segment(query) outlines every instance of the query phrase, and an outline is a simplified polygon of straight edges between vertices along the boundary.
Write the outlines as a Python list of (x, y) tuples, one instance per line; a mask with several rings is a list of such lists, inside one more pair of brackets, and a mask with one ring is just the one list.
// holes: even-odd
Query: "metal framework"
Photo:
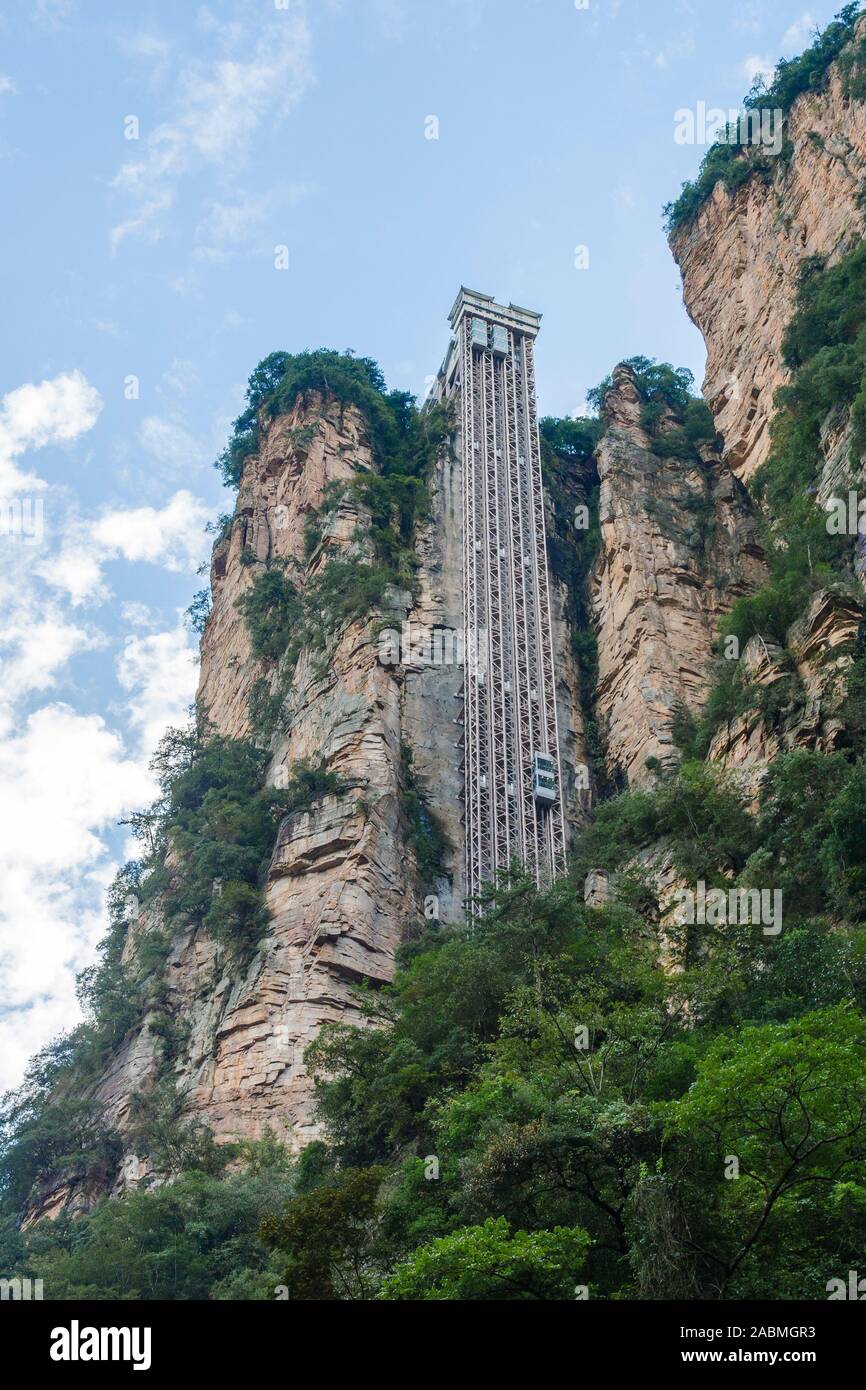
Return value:
[[(439, 379), (438, 395), (458, 400), (458, 447), (462, 462), (463, 514), (465, 852), (467, 896), (475, 899), (482, 884), (517, 860), (542, 886), (565, 868), (565, 831), (559, 791), (561, 785), (544, 512), (535, 393), (533, 347), (541, 316), (462, 288), (449, 318), (455, 338)], [(537, 755), (553, 760), (555, 793), (538, 791)]]

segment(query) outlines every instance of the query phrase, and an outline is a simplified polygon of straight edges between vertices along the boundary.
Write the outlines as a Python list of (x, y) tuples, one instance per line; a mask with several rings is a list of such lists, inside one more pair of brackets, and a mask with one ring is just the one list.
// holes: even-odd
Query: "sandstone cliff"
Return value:
[[(774, 392), (787, 378), (781, 352), (783, 335), (794, 310), (799, 272), (805, 257), (821, 256), (832, 266), (863, 237), (864, 217), (861, 196), (866, 176), (866, 103), (847, 97), (838, 64), (831, 67), (824, 90), (799, 95), (785, 123), (789, 143), (778, 157), (770, 181), (755, 176), (732, 193), (720, 182), (690, 224), (675, 233), (671, 246), (682, 273), (685, 307), (704, 337), (708, 356), (703, 392), (724, 441), (724, 459), (740, 479), (748, 480), (768, 455)], [(866, 33), (866, 20), (857, 28), (860, 36)]]
[(605, 429), (596, 454), (601, 482), (600, 507), (601, 545), (593, 576), (592, 597), (599, 655), (596, 707), (605, 738), (609, 768), (617, 779), (638, 787), (654, 779), (646, 759), (666, 760), (675, 753), (670, 726), (679, 705), (698, 710), (707, 691), (712, 646), (719, 616), (728, 610), (736, 598), (758, 586), (764, 574), (756, 511), (744, 489), (711, 447), (688, 463), (677, 457), (660, 458), (641, 422), (641, 399), (628, 367), (617, 368), (603, 406)]
[[(748, 485), (769, 455), (777, 389), (791, 380), (783, 359), (783, 339), (797, 307), (799, 277), (808, 262), (831, 268), (863, 240), (864, 228), (862, 191), (866, 177), (866, 103), (849, 95), (842, 57), (828, 69), (822, 89), (799, 94), (785, 120), (786, 142), (768, 177), (757, 174), (732, 192), (720, 181), (692, 220), (674, 232), (670, 244), (682, 272), (685, 307), (704, 336), (708, 352), (704, 394), (724, 443), (723, 458), (733, 473)], [(780, 752), (803, 746), (830, 752), (844, 736), (837, 713), (843, 682), (864, 610), (852, 593), (818, 592), (786, 636), (784, 652), (754, 638), (741, 657), (750, 681), (767, 689), (792, 671), (800, 685), (800, 699), (768, 719), (756, 709), (742, 714), (717, 730), (708, 757), (735, 772), (753, 798), (768, 764)], [(848, 408), (831, 407), (821, 430), (822, 465), (812, 491), (821, 506), (857, 481), (858, 461), (850, 459), (851, 423)], [(848, 52), (866, 36), (866, 20), (860, 20)], [(862, 555), (853, 563), (862, 578)]]
[[(317, 1134), (311, 1084), (303, 1063), (304, 1051), (326, 1020), (365, 1024), (353, 993), (357, 985), (380, 986), (394, 975), (396, 949), (424, 920), (455, 921), (463, 915), (462, 783), (462, 541), (460, 464), (453, 451), (441, 449), (428, 480), (429, 507), (417, 530), (414, 593), (392, 588), (385, 606), (342, 627), (324, 652), (303, 647), (290, 670), (256, 656), (241, 603), (261, 575), (277, 565), (301, 591), (335, 555), (370, 559), (366, 510), (344, 485), (377, 469), (367, 422), (359, 409), (320, 392), (304, 392), (287, 413), (260, 417), (259, 446), (244, 462), (235, 508), (213, 548), (211, 571), (212, 610), (203, 634), (198, 705), (213, 737), (259, 739), (250, 700), (261, 686), (282, 705), (269, 741), (266, 781), (279, 788), (297, 764), (314, 762), (340, 777), (347, 790), (285, 817), (276, 830), (264, 896), (270, 924), (252, 957), (243, 963), (193, 924), (174, 931), (165, 965), (160, 1012), (151, 1011), (116, 1051), (95, 1092), (107, 1126), (125, 1137), (143, 1099), (168, 1082), (178, 1098), (177, 1120), (205, 1124), (219, 1141), (259, 1137), (269, 1129), (296, 1151)], [(586, 754), (567, 588), (554, 582), (552, 595), (567, 818), (573, 832), (586, 812)], [(116, 1195), (159, 1171), (125, 1139), (119, 1168), (47, 1191), (30, 1217), (87, 1207), (107, 1186)], [(431, 882), (419, 873), (405, 808), (407, 749), (414, 780), (432, 804), (442, 837), (441, 867)], [(130, 922), (123, 957), (132, 962), (145, 935), (164, 925), (158, 901)], [(161, 1017), (177, 1020), (182, 1041), (167, 1065)]]

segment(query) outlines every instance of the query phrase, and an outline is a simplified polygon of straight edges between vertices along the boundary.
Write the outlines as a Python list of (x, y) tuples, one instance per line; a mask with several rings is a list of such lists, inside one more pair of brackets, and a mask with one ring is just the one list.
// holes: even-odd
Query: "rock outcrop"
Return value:
[[(838, 65), (832, 66), (825, 89), (799, 95), (786, 122), (787, 144), (769, 181), (755, 175), (732, 193), (720, 182), (690, 224), (675, 232), (671, 245), (682, 274), (686, 308), (705, 339), (708, 354), (703, 392), (725, 442), (724, 459), (740, 479), (748, 480), (768, 455), (774, 391), (788, 379), (781, 353), (784, 332), (794, 310), (800, 269), (805, 258), (819, 256), (832, 266), (863, 237), (864, 219), (861, 197), (866, 175), (866, 103), (847, 98)], [(859, 37), (866, 33), (866, 20), (858, 28)]]
[[(864, 231), (863, 185), (866, 178), (866, 103), (849, 97), (839, 62), (831, 65), (821, 89), (798, 96), (785, 120), (785, 145), (768, 177), (758, 172), (732, 193), (720, 181), (691, 222), (675, 231), (670, 243), (682, 274), (685, 307), (705, 338), (708, 356), (703, 392), (724, 442), (723, 461), (747, 486), (769, 454), (777, 388), (790, 380), (781, 351), (786, 330), (795, 311), (801, 271), (811, 257), (829, 269), (863, 240)], [(741, 655), (748, 681), (765, 691), (793, 673), (799, 685), (797, 698), (768, 717), (757, 707), (718, 729), (707, 756), (735, 773), (754, 803), (766, 769), (777, 753), (807, 747), (829, 752), (837, 745), (841, 727), (837, 712), (846, 669), (862, 618), (862, 604), (850, 594), (828, 590), (814, 595), (807, 611), (786, 635), (786, 654), (754, 638)], [(824, 507), (832, 496), (845, 496), (858, 466), (850, 460), (851, 421), (847, 407), (831, 408), (820, 433), (824, 462), (814, 490), (816, 502)], [(858, 537), (851, 567), (863, 577), (863, 543)], [(866, 39), (866, 18), (856, 26), (855, 42)]]
[[(391, 610), (348, 623), (326, 655), (302, 650), (285, 701), (284, 725), (272, 736), (267, 780), (274, 784), (299, 760), (317, 763), (340, 775), (349, 790), (284, 818), (276, 834), (264, 897), (271, 923), (254, 956), (243, 969), (203, 932), (190, 926), (175, 934), (165, 968), (165, 1011), (183, 1022), (184, 1040), (168, 1072), (181, 1100), (181, 1117), (206, 1123), (219, 1141), (261, 1136), (268, 1127), (295, 1151), (315, 1136), (311, 1083), (303, 1064), (304, 1050), (328, 1019), (364, 1025), (352, 989), (359, 983), (382, 984), (393, 976), (396, 949), (423, 917), (422, 891), (403, 807), (404, 742), (413, 750), (416, 777), (437, 786), (437, 808), (454, 839), (440, 888), (444, 915), (456, 911), (462, 886), (457, 853), (459, 732), (453, 722), (461, 679), (456, 664), (433, 668), (382, 662), (378, 628), (384, 621), (402, 633), (410, 622), (457, 627), (460, 602), (452, 562), (427, 541), (417, 603), (397, 592)], [(234, 516), (214, 548), (211, 577), (214, 607), (203, 638), (199, 702), (215, 732), (231, 738), (250, 738), (249, 697), (257, 679), (274, 675), (254, 657), (239, 600), (266, 565), (283, 560), (300, 588), (335, 551), (357, 551), (361, 510), (345, 497), (328, 513), (313, 555), (305, 556), (304, 523), (320, 509), (328, 486), (376, 467), (361, 412), (314, 393), (262, 428), (260, 449), (245, 462)], [(97, 1091), (107, 1122), (124, 1134), (129, 1128), (134, 1097), (154, 1086), (161, 1069), (162, 1040), (149, 1017), (117, 1052)], [(445, 458), (437, 464), (431, 529), (455, 503), (451, 465)], [(148, 1176), (149, 1163), (127, 1151), (113, 1188), (116, 1193)], [(145, 910), (127, 940), (132, 953), (141, 934), (158, 925), (158, 912)], [(71, 1193), (51, 1194), (42, 1210), (50, 1213), (69, 1201)], [(459, 549), (459, 536), (449, 521), (445, 528)]]
[(832, 753), (845, 739), (845, 728), (839, 710), (853, 653), (866, 606), (844, 591), (822, 590), (814, 594), (806, 612), (786, 633), (785, 656), (779, 647), (758, 637), (751, 638), (740, 659), (750, 681), (759, 690), (770, 690), (792, 675), (797, 680), (789, 700), (770, 718), (757, 707), (720, 726), (713, 738), (707, 757), (733, 774), (755, 810), (762, 781), (769, 765), (779, 753), (805, 748)]
[(646, 765), (648, 757), (663, 762), (675, 753), (671, 736), (672, 719), (679, 705), (698, 710), (707, 692), (712, 645), (718, 620), (739, 596), (749, 592), (762, 581), (764, 570), (756, 512), (744, 488), (710, 448), (692, 462), (657, 456), (641, 423), (641, 399), (629, 368), (617, 368), (603, 407), (606, 429), (597, 451), (601, 487), (600, 502), (601, 546), (593, 578), (593, 603), (600, 661), (595, 706), (605, 737), (609, 767), (614, 778), (634, 786), (647, 785), (656, 775)]

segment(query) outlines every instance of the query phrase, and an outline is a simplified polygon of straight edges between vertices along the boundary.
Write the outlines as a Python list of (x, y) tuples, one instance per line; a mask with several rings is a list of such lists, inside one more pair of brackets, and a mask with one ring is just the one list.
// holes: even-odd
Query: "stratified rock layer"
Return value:
[[(393, 609), (348, 624), (326, 654), (302, 650), (286, 697), (284, 726), (272, 739), (267, 779), (276, 785), (300, 759), (338, 773), (350, 789), (285, 818), (277, 831), (265, 895), (271, 925), (251, 961), (243, 970), (201, 931), (190, 927), (175, 935), (166, 969), (167, 1009), (184, 1024), (186, 1039), (171, 1070), (186, 1115), (208, 1124), (218, 1140), (260, 1136), (268, 1127), (296, 1150), (317, 1133), (303, 1051), (327, 1020), (363, 1024), (352, 989), (362, 981), (380, 984), (392, 979), (396, 948), (421, 918), (420, 889), (403, 806), (403, 738), (417, 738), (419, 779), (425, 784), (425, 756), (432, 752), (439, 775), (447, 777), (447, 759), (424, 739), (419, 719), (403, 731), (407, 670), (381, 662), (377, 625), (389, 620), (399, 630), (408, 616), (409, 595), (395, 593)], [(327, 516), (314, 554), (305, 558), (304, 522), (320, 508), (327, 486), (376, 467), (360, 412), (312, 393), (272, 422), (263, 422), (260, 450), (245, 463), (234, 519), (214, 550), (212, 566), (213, 611), (203, 639), (199, 701), (216, 732), (232, 738), (251, 737), (248, 700), (256, 679), (275, 675), (252, 656), (245, 619), (236, 605), (266, 564), (285, 560), (294, 583), (301, 587), (335, 551), (354, 553), (363, 545), (363, 514), (345, 497)], [(98, 1091), (110, 1122), (125, 1130), (134, 1093), (150, 1086), (157, 1076), (162, 1044), (146, 1023), (118, 1054)], [(148, 1165), (127, 1154), (119, 1187), (141, 1179)], [(453, 668), (447, 676), (452, 694), (461, 682)], [(453, 592), (439, 606), (450, 614)]]
[(601, 546), (593, 579), (593, 606), (598, 639), (599, 671), (595, 706), (606, 740), (609, 767), (614, 778), (637, 786), (649, 784), (655, 775), (646, 765), (647, 758), (663, 761), (674, 753), (671, 735), (672, 720), (679, 704), (693, 711), (700, 707), (707, 691), (712, 644), (720, 615), (728, 610), (737, 597), (757, 587), (765, 575), (756, 514), (747, 493), (728, 468), (709, 450), (691, 465), (676, 458), (658, 458), (640, 422), (641, 402), (631, 371), (620, 366), (604, 404), (606, 430), (597, 451), (600, 481)]
[[(863, 214), (860, 199), (866, 178), (866, 103), (846, 98), (837, 65), (832, 67), (826, 89), (797, 97), (785, 126), (792, 148), (779, 156), (770, 182), (756, 175), (732, 194), (720, 182), (691, 223), (675, 232), (671, 245), (682, 273), (686, 308), (705, 339), (708, 357), (703, 392), (725, 442), (725, 461), (743, 480), (750, 478), (769, 453), (774, 392), (787, 378), (781, 351), (785, 329), (794, 311), (800, 266), (806, 257), (821, 256), (832, 266), (863, 237)], [(866, 22), (858, 27), (858, 34), (866, 33)]]

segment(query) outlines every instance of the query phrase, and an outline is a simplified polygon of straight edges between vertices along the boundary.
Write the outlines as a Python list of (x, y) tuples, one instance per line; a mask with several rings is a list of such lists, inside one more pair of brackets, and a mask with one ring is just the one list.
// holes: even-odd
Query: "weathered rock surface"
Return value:
[[(421, 718), (403, 720), (409, 676), (404, 667), (382, 664), (375, 621), (405, 622), (409, 596), (397, 594), (393, 611), (348, 624), (322, 662), (319, 654), (302, 650), (286, 701), (284, 728), (273, 737), (267, 779), (279, 785), (282, 771), (303, 758), (341, 775), (351, 789), (283, 819), (277, 834), (265, 892), (271, 926), (244, 970), (204, 933), (191, 927), (176, 933), (166, 965), (166, 1011), (183, 1024), (184, 1040), (169, 1071), (182, 1100), (182, 1116), (208, 1124), (218, 1140), (259, 1137), (269, 1127), (295, 1151), (315, 1135), (311, 1083), (303, 1064), (304, 1050), (328, 1019), (364, 1025), (352, 992), (355, 983), (390, 981), (397, 947), (421, 916), (420, 889), (403, 806), (403, 738), (415, 741), (419, 777), (445, 775), (447, 760), (432, 740), (424, 741)], [(232, 738), (251, 736), (247, 702), (254, 682), (267, 668), (252, 657), (246, 625), (236, 603), (268, 561), (286, 560), (293, 583), (302, 586), (332, 551), (357, 548), (358, 507), (344, 499), (327, 518), (321, 540), (308, 562), (304, 554), (304, 523), (320, 506), (327, 486), (375, 465), (360, 412), (314, 394), (262, 429), (261, 450), (246, 461), (233, 520), (213, 551), (213, 611), (204, 635), (199, 696), (215, 731)], [(134, 1096), (152, 1086), (160, 1073), (163, 1042), (147, 1021), (116, 1053), (97, 1091), (109, 1124), (127, 1130)], [(453, 589), (440, 601), (429, 573), (420, 584), (424, 611), (453, 621)], [(151, 1165), (128, 1151), (114, 1185), (115, 1193), (147, 1176)], [(45, 1211), (90, 1198), (66, 1190), (47, 1197)], [(448, 671), (449, 698), (460, 685), (459, 670)], [(134, 936), (155, 925), (143, 915)]]
[(646, 768), (646, 758), (667, 759), (674, 753), (670, 726), (679, 703), (695, 711), (706, 695), (711, 655), (718, 619), (736, 599), (762, 583), (764, 568), (756, 515), (747, 493), (724, 463), (709, 450), (694, 465), (656, 456), (640, 421), (641, 401), (629, 368), (617, 368), (603, 408), (607, 427), (597, 451), (600, 483), (601, 546), (593, 578), (593, 601), (600, 663), (595, 705), (606, 738), (608, 761), (613, 777), (639, 787), (652, 781), (654, 775)]
[[(732, 194), (719, 184), (692, 223), (674, 234), (671, 245), (682, 272), (686, 308), (706, 339), (708, 357), (704, 393), (724, 440), (724, 459), (738, 476), (747, 482), (768, 456), (775, 390), (789, 379), (781, 356), (784, 333), (795, 310), (799, 273), (805, 258), (820, 257), (830, 267), (862, 240), (864, 232), (862, 190), (866, 173), (866, 104), (846, 97), (838, 66), (832, 66), (824, 89), (797, 97), (786, 123), (791, 153), (780, 157), (769, 181), (757, 175)], [(836, 715), (849, 653), (863, 615), (857, 599), (828, 589), (813, 596), (808, 611), (786, 636), (789, 659), (753, 638), (742, 658), (756, 686), (772, 686), (792, 670), (802, 684), (801, 697), (768, 720), (755, 708), (717, 730), (708, 757), (734, 772), (754, 803), (767, 766), (779, 752), (806, 746), (828, 752), (836, 746), (842, 729)], [(852, 473), (849, 412), (842, 407), (830, 412), (822, 431), (821, 445), (825, 460), (816, 491), (816, 502), (825, 506), (831, 496), (846, 496)], [(863, 575), (863, 556), (860, 544), (853, 565)], [(858, 39), (866, 35), (866, 21), (857, 27)]]
[(770, 720), (757, 709), (742, 714), (718, 728), (707, 756), (733, 774), (755, 810), (761, 785), (770, 762), (780, 753), (803, 748), (832, 753), (844, 737), (844, 725), (838, 714), (854, 647), (866, 607), (856, 598), (842, 591), (828, 589), (815, 592), (805, 613), (786, 633), (786, 648), (793, 660), (793, 666), (786, 665), (780, 648), (753, 636), (740, 656), (750, 680), (758, 687), (769, 688), (793, 672), (799, 680), (799, 690), (792, 701)]
[[(347, 625), (324, 653), (303, 649), (291, 674), (254, 658), (239, 601), (269, 563), (282, 562), (295, 587), (302, 588), (334, 552), (362, 553), (366, 518), (358, 504), (345, 494), (316, 521), (318, 539), (311, 555), (303, 537), (307, 521), (317, 516), (330, 488), (376, 466), (362, 414), (318, 393), (309, 393), (286, 415), (261, 422), (260, 449), (245, 462), (234, 514), (214, 548), (211, 573), (213, 608), (203, 636), (199, 702), (215, 733), (231, 738), (255, 737), (248, 706), (257, 679), (276, 689), (280, 676), (291, 675), (281, 721), (270, 742), (267, 780), (278, 786), (298, 761), (307, 760), (340, 775), (348, 790), (284, 818), (276, 831), (265, 896), (270, 926), (251, 960), (243, 967), (203, 931), (190, 925), (175, 933), (165, 966), (162, 1008), (182, 1029), (172, 1062), (166, 1066), (160, 1021), (152, 1015), (117, 1049), (96, 1090), (106, 1123), (123, 1136), (131, 1131), (137, 1098), (168, 1076), (181, 1100), (180, 1118), (205, 1123), (219, 1141), (259, 1137), (269, 1128), (295, 1151), (316, 1136), (312, 1086), (302, 1057), (327, 1020), (366, 1026), (352, 991), (358, 983), (386, 984), (393, 976), (397, 946), (426, 918), (460, 919), (464, 889), (462, 810), (462, 509), (460, 463), (445, 449), (432, 468), (429, 516), (418, 526), (416, 593), (394, 592), (386, 609)], [(554, 584), (552, 600), (565, 773), (566, 816), (572, 830), (586, 813), (585, 742), (566, 591)], [(428, 795), (446, 842), (442, 872), (434, 883), (421, 883), (405, 808), (407, 749), (417, 786)], [(160, 1175), (129, 1141), (116, 1174), (101, 1178), (114, 1194)], [(44, 1198), (40, 1213), (85, 1208), (100, 1194), (99, 1183), (73, 1179)], [(134, 954), (143, 934), (159, 927), (159, 909), (151, 906), (128, 929), (126, 955)]]
[[(739, 477), (747, 481), (768, 455), (774, 392), (788, 378), (780, 355), (784, 333), (795, 307), (799, 270), (804, 258), (821, 255), (832, 266), (863, 237), (863, 214), (859, 201), (866, 176), (866, 104), (846, 98), (837, 66), (832, 67), (826, 90), (799, 96), (785, 125), (793, 148), (790, 159), (780, 154), (770, 182), (755, 176), (732, 194), (719, 183), (692, 223), (675, 233), (671, 247), (682, 272), (685, 306), (706, 341), (708, 357), (703, 392), (725, 442), (724, 460)], [(866, 33), (866, 23), (860, 24), (858, 34)]]

